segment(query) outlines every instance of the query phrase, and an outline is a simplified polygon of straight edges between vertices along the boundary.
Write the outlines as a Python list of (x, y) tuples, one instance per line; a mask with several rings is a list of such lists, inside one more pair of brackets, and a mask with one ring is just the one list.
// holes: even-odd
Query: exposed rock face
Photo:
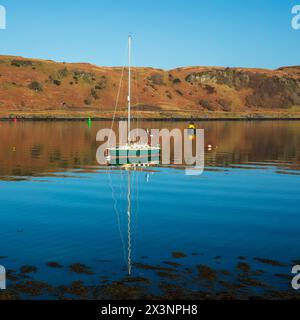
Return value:
[[(300, 109), (300, 67), (283, 67), (277, 70), (257, 69), (229, 68), (197, 67), (179, 68), (172, 70), (165, 70), (149, 68), (132, 68), (132, 98), (133, 110), (140, 115), (159, 117), (172, 117), (176, 112), (186, 116), (197, 115), (207, 112), (211, 114), (215, 112), (259, 112), (282, 111)], [(118, 98), (118, 115), (126, 111), (127, 99), (127, 76), (125, 71), (120, 91), (119, 86), (122, 73), (122, 68), (99, 67), (83, 63), (73, 64), (5, 56), (0, 56), (0, 115), (7, 115), (30, 112), (43, 112), (49, 115), (59, 112), (70, 113), (74, 116), (80, 112), (93, 112), (100, 116), (103, 114), (110, 115), (114, 109)]]
[(186, 81), (190, 83), (207, 84), (212, 84), (225, 85), (238, 91), (240, 90), (249, 88), (253, 90), (253, 93), (246, 98), (247, 105), (250, 106), (276, 108), (287, 108), (293, 105), (300, 104), (300, 88), (299, 86), (300, 82), (296, 79), (289, 76), (284, 76), (280, 77), (276, 75), (272, 76), (265, 74), (245, 71), (247, 72), (228, 68), (223, 70), (210, 70), (196, 73), (194, 72), (190, 74), (186, 77)]
[(166, 84), (164, 82), (163, 75), (159, 73), (156, 73), (154, 74), (149, 77), (148, 78), (149, 82), (155, 85), (162, 85)]

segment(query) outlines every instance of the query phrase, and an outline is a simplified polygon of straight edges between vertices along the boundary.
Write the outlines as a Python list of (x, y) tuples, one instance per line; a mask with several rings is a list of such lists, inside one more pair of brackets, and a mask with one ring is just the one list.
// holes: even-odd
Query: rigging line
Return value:
[(135, 167), (131, 169), (132, 175), (132, 182), (131, 184), (133, 189), (131, 193), (132, 197), (131, 214), (131, 227), (132, 233), (131, 231), (132, 237), (134, 239), (131, 240), (133, 245), (132, 246), (134, 248), (137, 242), (137, 232), (136, 234), (137, 226), (137, 216), (138, 212), (137, 207), (137, 203), (138, 199), (136, 189), (137, 191), (138, 185), (139, 170), (138, 167)]
[(131, 172), (132, 171), (128, 170), (128, 193), (127, 197), (128, 205), (127, 211), (128, 219), (128, 227), (127, 225), (128, 231), (128, 274), (131, 275), (132, 271), (132, 251), (131, 232), (131, 180), (130, 178)]
[(108, 144), (109, 146), (110, 142), (113, 126), (115, 121), (116, 115), (117, 110), (120, 96), (122, 84), (123, 79), (124, 75), (125, 66), (123, 66), (122, 69), (121, 78), (119, 84), (119, 85), (115, 107), (112, 120), (111, 128), (108, 140)]
[[(134, 212), (135, 221), (134, 225), (135, 227), (135, 231), (134, 235), (135, 243), (137, 243), (138, 235), (138, 218), (139, 208), (138, 204), (139, 200), (139, 187), (138, 183), (139, 175), (141, 171), (137, 170), (136, 169), (135, 176), (135, 183), (136, 187), (135, 194), (135, 214)], [(135, 96), (136, 100), (136, 106), (138, 107), (140, 103), (139, 99), (138, 84), (138, 69), (137, 66), (135, 69), (135, 73), (134, 82), (136, 94)], [(139, 129), (139, 117), (137, 113), (138, 113), (138, 108), (136, 108), (136, 129)], [(134, 61), (136, 65), (136, 59), (134, 54), (133, 56), (134, 60)]]
[[(117, 108), (118, 108), (119, 100), (121, 92), (122, 84), (124, 76), (125, 67), (125, 63), (124, 62), (122, 69), (121, 76), (118, 88), (117, 96), (114, 111), (112, 121), (110, 133), (108, 139), (108, 144), (109, 146), (110, 142), (112, 131), (116, 116)], [(126, 50), (125, 48), (124, 60), (125, 60)]]
[(136, 184), (135, 201), (135, 243), (139, 243), (137, 242), (138, 236), (137, 232), (138, 228), (138, 222), (139, 204), (139, 187), (138, 189), (139, 183), (139, 176), (141, 172), (142, 171), (137, 170), (136, 173)]
[[(138, 217), (139, 206), (138, 205), (139, 197), (138, 186), (138, 182), (140, 171), (138, 168), (135, 168), (134, 173), (133, 185), (135, 185), (136, 189), (134, 193), (135, 207), (134, 214), (132, 215), (134, 218), (134, 240), (135, 244), (137, 243), (137, 239)], [(136, 106), (139, 106), (140, 102), (139, 100), (138, 83), (138, 69), (139, 68), (135, 67), (133, 73), (134, 74), (133, 81), (134, 85), (134, 89), (136, 93), (134, 96), (135, 98)], [(136, 108), (135, 113), (135, 118), (136, 129), (139, 129), (139, 118), (137, 114), (138, 112), (138, 108)], [(136, 58), (133, 49), (133, 54), (132, 54), (134, 65), (136, 65)]]
[(123, 180), (122, 170), (120, 170), (121, 179), (120, 177), (119, 182), (119, 198), (121, 204), (122, 202), (122, 198), (123, 200), (122, 194), (122, 190), (123, 190), (122, 186)]
[[(139, 68), (135, 67), (135, 74), (134, 81), (136, 93), (136, 106), (138, 107), (140, 105), (138, 88), (138, 69)], [(139, 118), (136, 114), (136, 128), (138, 129)], [(133, 60), (136, 66), (136, 59), (134, 53), (133, 55)], [(138, 112), (138, 108), (136, 108), (136, 113), (137, 113)]]
[(125, 180), (125, 177), (126, 173), (124, 168), (121, 168), (120, 170), (121, 174), (120, 185), (121, 185), (120, 194), (120, 203), (124, 204), (123, 205), (121, 208), (122, 216), (120, 217), (123, 217), (123, 212), (126, 212), (125, 206), (124, 205), (126, 197), (127, 180)]
[(111, 175), (110, 169), (108, 175), (109, 177), (109, 184), (112, 192), (113, 204), (114, 202), (113, 207), (116, 214), (118, 230), (119, 232), (122, 245), (123, 249), (123, 254), (124, 262), (127, 263), (126, 260), (126, 254), (125, 243), (124, 239), (122, 235), (120, 218), (120, 214), (118, 209), (117, 206), (117, 201), (114, 192)]
[(130, 202), (132, 203), (131, 208), (131, 225), (132, 235), (131, 240), (133, 244), (134, 242), (133, 248), (135, 246), (135, 241), (132, 240), (135, 240), (135, 221), (136, 209), (135, 211), (136, 197), (135, 190), (136, 180), (137, 168), (138, 167), (134, 166), (131, 171), (132, 175), (131, 183), (132, 187), (131, 194), (132, 201)]

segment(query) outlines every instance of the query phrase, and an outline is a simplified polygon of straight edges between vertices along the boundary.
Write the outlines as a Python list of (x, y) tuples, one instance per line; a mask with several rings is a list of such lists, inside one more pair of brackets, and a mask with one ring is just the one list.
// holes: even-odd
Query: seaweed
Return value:
[(48, 267), (55, 268), (62, 268), (64, 267), (60, 264), (56, 262), (48, 262), (47, 265)]
[(215, 281), (216, 279), (216, 272), (211, 268), (205, 265), (198, 265), (197, 268), (200, 275), (200, 276), (206, 280), (211, 281)]
[(172, 255), (172, 257), (176, 259), (185, 258), (186, 256), (186, 254), (181, 252), (173, 252)]
[(284, 267), (288, 266), (286, 264), (281, 262), (269, 259), (263, 258), (255, 258), (253, 259), (262, 263), (274, 266)]
[(79, 263), (74, 263), (69, 266), (70, 270), (74, 273), (81, 274), (93, 275), (95, 273), (91, 271), (89, 267), (83, 264)]
[(36, 273), (38, 271), (37, 267), (28, 265), (25, 265), (20, 268), (20, 272), (23, 274)]

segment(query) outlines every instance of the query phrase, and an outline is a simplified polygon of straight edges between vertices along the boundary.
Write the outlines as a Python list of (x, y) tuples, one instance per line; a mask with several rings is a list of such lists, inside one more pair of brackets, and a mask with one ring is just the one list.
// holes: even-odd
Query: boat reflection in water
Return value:
[[(126, 214), (127, 216), (127, 271), (129, 276), (132, 275), (132, 247), (132, 216), (137, 216), (138, 212), (133, 213), (132, 196), (133, 193), (138, 193), (138, 189), (139, 185), (137, 176), (134, 174), (138, 171), (142, 171), (140, 170), (144, 167), (150, 167), (154, 166), (159, 165), (160, 156), (153, 157), (154, 156), (149, 155), (149, 157), (135, 158), (137, 157), (130, 158), (126, 157), (122, 158), (118, 157), (115, 159), (113, 159), (113, 164), (108, 161), (108, 171), (115, 169), (122, 170), (126, 171), (127, 175), (127, 197), (126, 195), (127, 208), (121, 211), (121, 215)], [(120, 213), (117, 210), (117, 201), (115, 196), (112, 196), (115, 202), (114, 207), (117, 215)], [(149, 173), (150, 172), (146, 171), (146, 181), (149, 182)], [(137, 190), (131, 190), (134, 186)], [(112, 192), (114, 187), (111, 184)], [(136, 181), (133, 180), (136, 178)], [(120, 221), (120, 218), (117, 219)], [(120, 225), (119, 228), (121, 230)]]
[(107, 165), (112, 166), (123, 166), (128, 168), (143, 167), (147, 167), (155, 165), (158, 165), (160, 161), (160, 157), (159, 154), (154, 154), (149, 153), (148, 155), (130, 157), (132, 156), (129, 155), (121, 157), (120, 156), (112, 157), (108, 157), (106, 158), (107, 162)]

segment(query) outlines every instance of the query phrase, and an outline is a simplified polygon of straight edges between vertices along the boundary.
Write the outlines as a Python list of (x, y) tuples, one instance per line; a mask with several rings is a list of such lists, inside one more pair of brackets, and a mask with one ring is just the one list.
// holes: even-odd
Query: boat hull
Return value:
[(108, 149), (107, 158), (108, 162), (111, 164), (118, 164), (116, 165), (125, 164), (145, 164), (155, 162), (159, 162), (160, 156), (160, 148), (138, 149), (124, 148), (120, 149), (116, 148), (114, 149)]

